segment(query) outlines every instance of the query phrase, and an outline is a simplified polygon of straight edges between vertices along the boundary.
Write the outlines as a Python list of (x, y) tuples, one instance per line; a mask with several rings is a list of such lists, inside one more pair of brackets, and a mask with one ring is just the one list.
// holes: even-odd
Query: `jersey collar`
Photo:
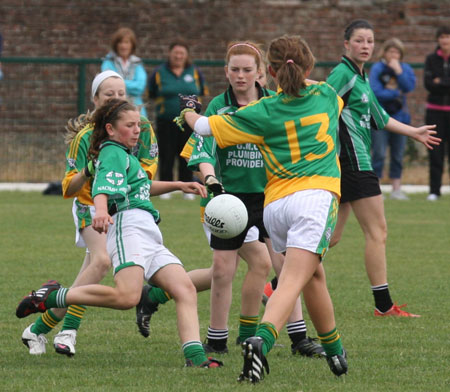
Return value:
[(99, 150), (101, 150), (105, 147), (109, 145), (114, 145), (121, 148), (127, 152), (127, 153), (131, 154), (131, 150), (123, 144), (122, 143), (111, 140), (107, 140), (101, 144), (99, 148)]
[(364, 79), (366, 79), (367, 74), (366, 74), (364, 70), (361, 72), (358, 66), (348, 57), (344, 55), (342, 58), (342, 63), (344, 63), (345, 64)]
[[(229, 85), (225, 95), (225, 102), (227, 106), (241, 107), (238, 103), (234, 93), (231, 85)], [(255, 82), (255, 85), (258, 91), (258, 99), (270, 95), (266, 89), (262, 87), (261, 86), (258, 82)]]

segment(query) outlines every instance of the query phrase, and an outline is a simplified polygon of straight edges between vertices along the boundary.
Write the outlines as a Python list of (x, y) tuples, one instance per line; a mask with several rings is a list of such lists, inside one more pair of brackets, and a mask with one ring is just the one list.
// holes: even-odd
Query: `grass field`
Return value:
[[(70, 358), (56, 354), (52, 346), (54, 332), (50, 333), (47, 354), (39, 357), (30, 356), (21, 341), (22, 330), (36, 319), (36, 315), (20, 320), (15, 317), (15, 308), (19, 300), (32, 289), (36, 289), (49, 278), (56, 279), (65, 285), (70, 285), (77, 273), (84, 255), (83, 250), (75, 247), (70, 201), (54, 196), (42, 196), (38, 193), (0, 192), (1, 235), (0, 239), (2, 274), (0, 285), (1, 304), (0, 309), (1, 340), (0, 372), (3, 391), (195, 391), (340, 391), (450, 391), (450, 341), (449, 337), (450, 311), (450, 196), (445, 196), (437, 203), (425, 202), (425, 195), (413, 195), (409, 202), (387, 201), (385, 206), (389, 229), (388, 244), (388, 269), (391, 292), (395, 300), (408, 303), (408, 310), (423, 315), (418, 319), (374, 319), (373, 314), (373, 301), (363, 262), (363, 237), (353, 216), (349, 221), (342, 242), (328, 253), (325, 264), (330, 292), (334, 302), (337, 322), (348, 354), (349, 372), (346, 377), (335, 378), (324, 361), (294, 357), (290, 354), (289, 340), (284, 329), (280, 334), (280, 340), (268, 356), (271, 372), (259, 386), (240, 384), (235, 381), (242, 367), (240, 349), (232, 345), (237, 335), (237, 321), (239, 314), (239, 293), (245, 267), (242, 262), (235, 280), (233, 303), (230, 316), (229, 354), (222, 357), (225, 364), (224, 368), (211, 370), (183, 368), (184, 362), (177, 335), (174, 304), (170, 302), (160, 308), (152, 320), (152, 336), (146, 340), (138, 334), (133, 310), (123, 311), (95, 308), (88, 309), (78, 336), (76, 357)], [(170, 201), (155, 200), (156, 207), (161, 211), (163, 219), (160, 226), (167, 246), (183, 261), (187, 269), (210, 266), (211, 255), (198, 219), (198, 208), (195, 202), (185, 201), (178, 195)], [(206, 334), (209, 317), (209, 293), (199, 293), (199, 312), (202, 339)], [(310, 337), (316, 335), (306, 314)], [(103, 283), (112, 285), (112, 278), (109, 274)]]

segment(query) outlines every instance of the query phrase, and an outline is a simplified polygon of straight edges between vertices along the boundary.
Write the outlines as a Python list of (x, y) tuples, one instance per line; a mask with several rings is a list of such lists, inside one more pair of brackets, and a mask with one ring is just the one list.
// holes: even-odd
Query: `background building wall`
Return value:
[[(406, 48), (405, 62), (422, 63), (426, 55), (435, 49), (435, 29), (439, 24), (450, 24), (450, 0), (431, 1), (379, 0), (195, 0), (116, 0), (3, 0), (0, 4), (0, 30), (4, 38), (3, 57), (101, 58), (109, 51), (111, 34), (120, 26), (132, 27), (138, 38), (137, 56), (148, 59), (166, 59), (168, 44), (177, 36), (185, 37), (191, 44), (191, 53), (194, 60), (222, 60), (229, 40), (249, 39), (264, 43), (283, 34), (300, 34), (308, 41), (318, 62), (338, 61), (343, 52), (343, 29), (348, 22), (356, 18), (366, 18), (375, 26), (376, 45), (394, 35), (404, 41)], [(18, 132), (29, 134), (34, 133), (50, 137), (60, 137), (68, 119), (77, 115), (77, 89), (78, 67), (68, 64), (29, 64), (3, 63), (4, 80), (0, 81), (0, 133), (11, 133), (12, 141)], [(422, 81), (422, 69), (415, 69), (419, 87), (408, 97), (414, 125), (423, 123), (425, 94)], [(222, 67), (202, 67), (213, 95), (220, 93), (226, 86)], [(86, 67), (86, 102), (91, 81), (99, 69), (98, 63)], [(316, 68), (312, 78), (324, 79), (331, 68)], [(13, 141), (13, 152), (17, 150), (16, 142), (23, 144), (23, 140)], [(147, 66), (147, 72), (151, 73), (155, 66)]]

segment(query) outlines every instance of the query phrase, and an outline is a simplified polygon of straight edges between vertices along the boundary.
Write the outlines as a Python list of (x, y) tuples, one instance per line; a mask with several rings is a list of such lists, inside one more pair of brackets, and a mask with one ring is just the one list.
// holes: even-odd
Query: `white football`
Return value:
[(235, 196), (228, 194), (222, 194), (211, 199), (206, 206), (204, 216), (204, 222), (214, 236), (224, 239), (232, 238), (242, 233), (246, 226), (248, 221), (248, 212), (243, 202)]

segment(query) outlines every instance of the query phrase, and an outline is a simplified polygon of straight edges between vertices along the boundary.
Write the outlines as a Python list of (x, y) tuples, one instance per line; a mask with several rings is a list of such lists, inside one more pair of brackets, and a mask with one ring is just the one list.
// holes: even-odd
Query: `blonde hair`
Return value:
[(82, 130), (87, 124), (91, 123), (92, 116), (92, 112), (88, 111), (86, 114), (82, 114), (75, 118), (69, 119), (67, 124), (65, 127), (66, 132), (64, 136), (64, 142), (69, 145), (78, 132)]
[(404, 45), (400, 39), (393, 37), (383, 42), (380, 49), (378, 53), (378, 59), (381, 60), (384, 56), (387, 51), (391, 48), (393, 48), (397, 49), (400, 53), (400, 59), (404, 59), (403, 58), (405, 51)]

